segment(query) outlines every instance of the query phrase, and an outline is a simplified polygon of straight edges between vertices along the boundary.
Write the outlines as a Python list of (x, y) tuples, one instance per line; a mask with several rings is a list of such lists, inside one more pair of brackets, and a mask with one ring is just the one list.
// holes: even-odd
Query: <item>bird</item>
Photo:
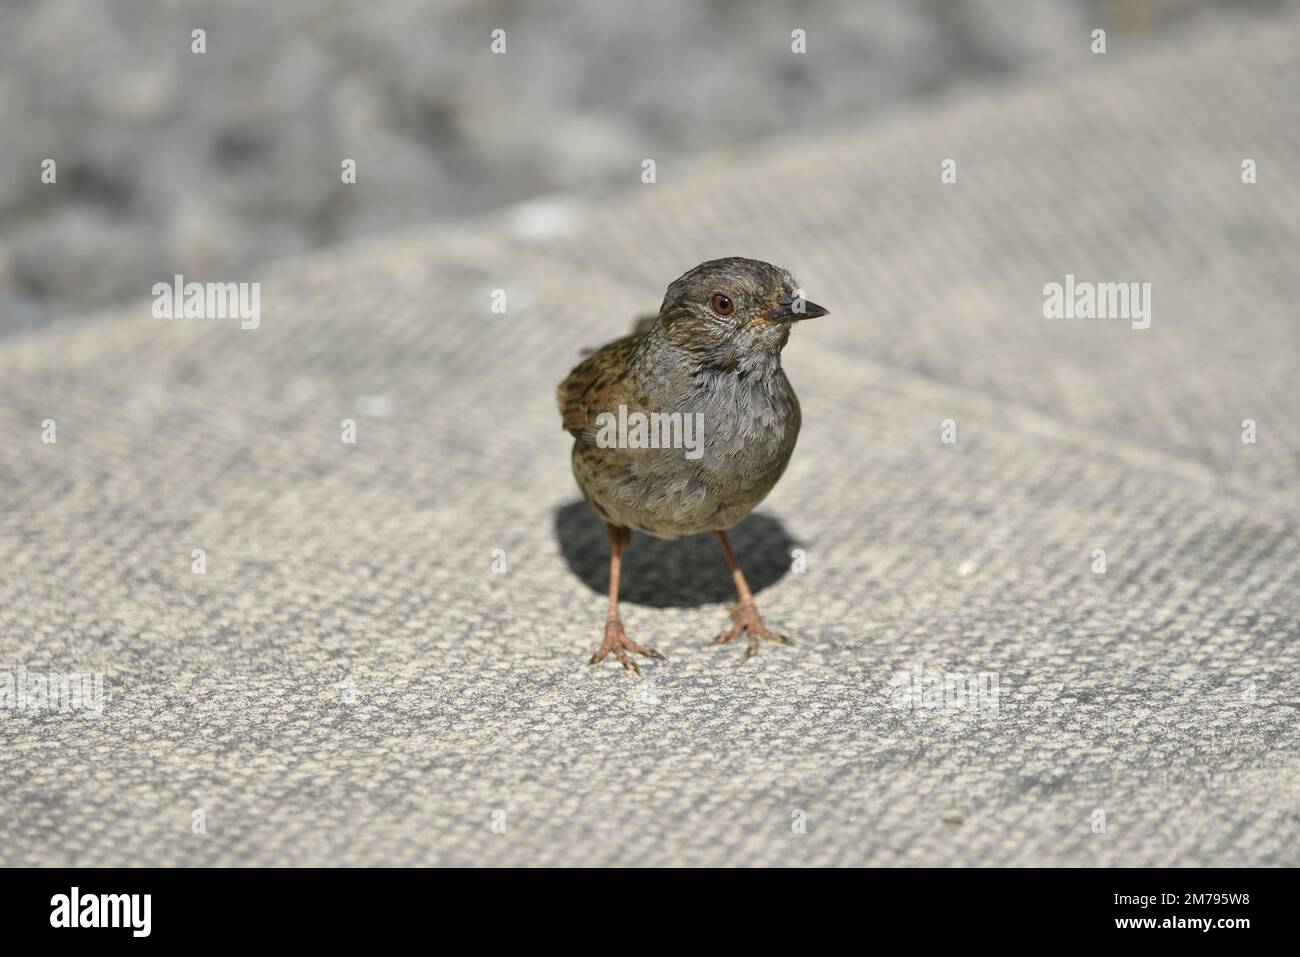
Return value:
[(757, 652), (760, 639), (788, 645), (788, 639), (764, 625), (727, 533), (764, 499), (782, 475), (792, 455), (801, 425), (800, 403), (781, 365), (781, 354), (796, 322), (830, 314), (826, 308), (807, 300), (787, 270), (759, 260), (731, 257), (702, 262), (669, 284), (657, 314), (640, 319), (631, 334), (612, 341), (585, 357), (556, 388), (563, 428), (573, 436), (571, 470), (586, 502), (605, 526), (610, 548), (609, 602), (602, 643), (589, 662), (596, 665), (611, 654), (630, 672), (641, 672), (633, 655), (662, 659), (661, 653), (626, 636), (618, 604), (622, 557), (635, 531), (666, 539), (711, 532), (718, 538), (739, 599), (730, 605), (731, 627), (712, 640), (720, 645), (744, 635), (747, 641), (746, 660)]

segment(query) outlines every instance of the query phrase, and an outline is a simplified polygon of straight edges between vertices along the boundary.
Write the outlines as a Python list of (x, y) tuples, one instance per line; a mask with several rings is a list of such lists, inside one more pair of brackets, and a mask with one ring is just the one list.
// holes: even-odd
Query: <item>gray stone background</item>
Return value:
[[(1087, 30), (1100, 25), (1121, 35), (1157, 31), (1215, 3), (1205, 0), (878, 0), (800, 3), (680, 1), (650, 3), (405, 0), (375, 3), (317, 0), (4, 0), (0, 13), (0, 332), (146, 295), (155, 280), (179, 272), (196, 279), (237, 279), (255, 264), (392, 227), (464, 217), (546, 192), (636, 184), (640, 157), (665, 162), (720, 150), (742, 151), (759, 136), (821, 128), (1047, 61), (1054, 70), (1071, 70), (1087, 55)], [(507, 30), (508, 56), (482, 57), (492, 28)], [(796, 26), (809, 31), (810, 55), (788, 56), (789, 33)], [(50, 156), (59, 162), (59, 186), (39, 184), (40, 162)], [(356, 158), (361, 172), (354, 188), (339, 183), (339, 162)], [(190, 53), (190, 30), (207, 30), (207, 54)], [(1282, 0), (1231, 0), (1233, 8), (1275, 8)]]

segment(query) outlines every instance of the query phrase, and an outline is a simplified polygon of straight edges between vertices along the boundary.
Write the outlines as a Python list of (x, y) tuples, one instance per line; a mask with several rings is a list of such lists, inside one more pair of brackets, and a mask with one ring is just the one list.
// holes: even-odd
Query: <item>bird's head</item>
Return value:
[(708, 364), (732, 368), (745, 368), (774, 361), (788, 340), (790, 327), (797, 321), (827, 315), (828, 310), (801, 297), (789, 271), (758, 260), (735, 257), (708, 261), (693, 268), (669, 285), (657, 319), (665, 336), (677, 347)]

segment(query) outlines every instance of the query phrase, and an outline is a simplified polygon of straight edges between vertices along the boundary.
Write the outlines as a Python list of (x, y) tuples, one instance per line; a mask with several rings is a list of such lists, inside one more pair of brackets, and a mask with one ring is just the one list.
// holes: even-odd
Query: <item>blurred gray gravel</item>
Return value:
[[(180, 271), (196, 279), (231, 279), (258, 262), (406, 224), (456, 219), (549, 191), (637, 184), (642, 158), (655, 158), (663, 177), (677, 158), (743, 146), (758, 136), (855, 115), (1050, 58), (1055, 67), (1087, 56), (1088, 31), (1099, 24), (1124, 34), (1161, 26), (1214, 0), (886, 2), (787, 4), (677, 1), (653, 4), (468, 2), (428, 0), (357, 4), (328, 0), (118, 0), (6, 0), (0, 11), (0, 333), (125, 299), (146, 297), (153, 283)], [(358, 162), (357, 184), (340, 183), (340, 163), (347, 157)], [(41, 163), (47, 156), (58, 162), (57, 184), (41, 184)], [(790, 32), (807, 30), (808, 55), (791, 55)], [(488, 52), (494, 28), (507, 30), (507, 55)], [(207, 53), (189, 51), (194, 28), (207, 30)]]

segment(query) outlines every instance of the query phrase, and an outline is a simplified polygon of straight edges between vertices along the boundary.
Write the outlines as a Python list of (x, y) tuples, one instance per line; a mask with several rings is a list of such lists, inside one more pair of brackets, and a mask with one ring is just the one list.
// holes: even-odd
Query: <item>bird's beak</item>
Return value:
[(777, 306), (766, 315), (770, 322), (790, 322), (829, 315), (829, 310), (811, 301), (798, 297), (782, 296), (777, 302)]

